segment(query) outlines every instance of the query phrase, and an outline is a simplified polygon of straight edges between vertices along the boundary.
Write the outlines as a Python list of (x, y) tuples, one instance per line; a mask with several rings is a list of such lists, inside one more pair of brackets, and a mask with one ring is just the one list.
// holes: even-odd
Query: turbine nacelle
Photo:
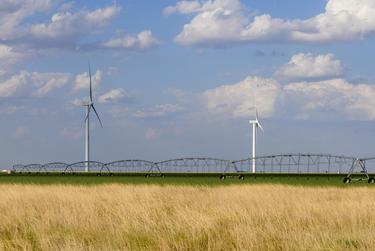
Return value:
[(250, 120), (249, 123), (255, 125), (256, 127), (261, 129), (263, 133), (264, 131), (264, 130), (261, 124), (258, 119), (258, 112), (256, 108), (255, 111), (255, 118), (256, 116), (255, 120)]
[(258, 128), (260, 128), (263, 133), (264, 131), (264, 130), (262, 126), (259, 121), (260, 120), (250, 120), (249, 123), (256, 126)]
[(88, 108), (87, 113), (87, 114), (84, 121), (86, 122), (89, 118), (91, 109), (93, 110), (102, 128), (103, 126), (101, 120), (94, 106), (93, 100), (92, 89), (92, 84), (91, 69), (90, 62), (89, 65), (89, 96), (90, 100), (82, 105)]

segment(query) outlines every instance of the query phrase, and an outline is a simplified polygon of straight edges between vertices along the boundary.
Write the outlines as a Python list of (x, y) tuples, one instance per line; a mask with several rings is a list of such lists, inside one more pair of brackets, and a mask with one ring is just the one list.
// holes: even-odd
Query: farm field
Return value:
[(197, 250), (373, 250), (375, 243), (375, 191), (371, 186), (361, 187), (319, 187), (261, 184), (233, 184), (226, 186), (187, 185), (127, 184), (101, 184), (93, 186), (52, 184), (48, 185), (26, 184), (9, 184), (1, 183), (0, 188), (0, 249), (5, 250)]
[(353, 186), (364, 186), (375, 187), (375, 184), (367, 184), (366, 181), (354, 182), (350, 184), (343, 184), (342, 181), (346, 174), (312, 174), (308, 175), (298, 174), (268, 174), (246, 175), (244, 180), (239, 180), (237, 176), (228, 177), (224, 180), (219, 180), (220, 174), (201, 174), (197, 175), (187, 174), (184, 175), (170, 174), (163, 177), (153, 177), (145, 178), (144, 175), (125, 175), (103, 176), (97, 177), (96, 174), (83, 174), (69, 175), (51, 174), (47, 175), (43, 174), (14, 174), (10, 175), (4, 174), (0, 174), (0, 184), (80, 184), (85, 185), (108, 184), (114, 183), (117, 184), (139, 184), (180, 185), (205, 185), (212, 186), (240, 184), (279, 184), (305, 186), (336, 186), (340, 187)]

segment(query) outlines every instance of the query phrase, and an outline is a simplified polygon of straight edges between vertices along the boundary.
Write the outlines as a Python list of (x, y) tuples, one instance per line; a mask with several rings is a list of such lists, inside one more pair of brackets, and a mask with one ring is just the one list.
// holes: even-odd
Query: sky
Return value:
[(289, 153), (322, 153), (364, 157), (375, 157), (375, 75), (374, 70), (375, 0), (369, 0), (245, 0), (190, 0), (186, 1), (106, 0), (79, 1), (49, 0), (1, 0), (0, 6), (0, 165), (7, 166), (18, 163), (78, 162), (84, 160), (84, 128), (85, 110), (82, 104), (88, 99), (88, 61), (92, 69), (95, 106), (103, 122), (102, 129), (95, 117), (91, 117), (91, 159), (103, 162), (125, 159), (142, 159), (154, 161), (182, 157), (203, 156), (234, 160), (248, 158), (251, 151), (251, 130), (249, 122), (257, 109), (265, 133), (259, 133), (257, 148), (258, 155)]

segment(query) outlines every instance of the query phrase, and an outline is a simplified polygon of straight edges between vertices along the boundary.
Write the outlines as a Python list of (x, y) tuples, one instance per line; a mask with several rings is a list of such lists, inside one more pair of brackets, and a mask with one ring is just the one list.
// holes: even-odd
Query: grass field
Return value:
[(375, 242), (375, 191), (371, 186), (342, 188), (338, 187), (318, 187), (259, 184), (253, 185), (206, 186), (182, 185), (107, 184), (94, 186), (76, 185), (35, 185), (0, 184), (0, 249), (7, 250), (374, 250)]

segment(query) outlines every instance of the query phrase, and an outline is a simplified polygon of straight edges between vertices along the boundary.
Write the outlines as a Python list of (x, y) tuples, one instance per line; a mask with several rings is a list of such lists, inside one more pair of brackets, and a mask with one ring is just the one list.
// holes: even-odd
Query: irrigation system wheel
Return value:
[(239, 178), (240, 180), (244, 180), (245, 179), (244, 175), (240, 175)]
[(226, 176), (225, 175), (221, 175), (220, 178), (220, 180), (225, 180), (226, 178)]
[(375, 178), (374, 177), (370, 177), (368, 180), (369, 185), (370, 184), (374, 184), (375, 182)]
[(345, 177), (343, 180), (344, 185), (345, 184), (347, 184), (351, 183), (351, 178), (349, 177)]

